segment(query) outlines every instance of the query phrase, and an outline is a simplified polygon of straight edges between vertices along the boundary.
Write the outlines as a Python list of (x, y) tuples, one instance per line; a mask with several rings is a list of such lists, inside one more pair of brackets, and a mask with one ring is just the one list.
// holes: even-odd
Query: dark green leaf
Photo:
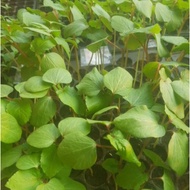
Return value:
[(56, 105), (54, 101), (51, 97), (45, 97), (43, 98), (38, 100), (33, 106), (32, 112), (30, 120), (30, 123), (36, 127), (38, 127), (48, 123), (54, 116), (56, 112)]
[(79, 131), (80, 132), (84, 134), (84, 135), (88, 135), (90, 132), (90, 124), (85, 119), (77, 117), (68, 117), (60, 121), (58, 127), (60, 132), (63, 137), (66, 135), (70, 134), (71, 133)]
[(66, 164), (70, 166), (74, 169), (81, 170), (86, 169), (92, 166), (96, 161), (97, 156), (96, 153), (96, 145), (95, 141), (90, 138), (79, 132), (75, 132), (77, 133), (71, 133), (65, 136), (61, 143), (59, 144), (58, 151), (58, 155), (64, 164)]
[(114, 173), (112, 174), (118, 173), (119, 169), (119, 162), (113, 158), (109, 158), (105, 160), (104, 160), (102, 164), (102, 167), (108, 171), (109, 172)]
[(5, 143), (12, 143), (16, 142), (20, 140), (22, 134), (22, 130), (17, 121), (13, 116), (7, 113), (3, 113), (1, 116), (1, 141)]
[(146, 64), (143, 68), (143, 72), (145, 75), (147, 77), (151, 79), (155, 79), (159, 77), (158, 72), (158, 68), (160, 67), (160, 63), (158, 62), (150, 62)]
[(115, 126), (122, 131), (122, 132), (127, 133), (139, 138), (155, 137), (155, 138), (164, 136), (165, 134), (165, 128), (162, 126), (158, 124), (158, 119), (159, 119), (157, 115), (146, 107), (147, 106), (139, 106), (134, 108), (133, 108), (128, 111), (125, 113), (115, 118), (114, 123)]
[(60, 134), (57, 128), (54, 124), (49, 124), (42, 126), (38, 128), (28, 136), (27, 141), (28, 144), (34, 147), (39, 148), (45, 148), (51, 146), (60, 135)]
[(186, 134), (186, 133), (179, 131), (175, 132), (174, 132), (172, 136), (168, 145), (168, 156), (167, 161), (171, 168), (175, 171), (178, 176), (182, 176), (186, 171), (188, 167), (188, 138)]

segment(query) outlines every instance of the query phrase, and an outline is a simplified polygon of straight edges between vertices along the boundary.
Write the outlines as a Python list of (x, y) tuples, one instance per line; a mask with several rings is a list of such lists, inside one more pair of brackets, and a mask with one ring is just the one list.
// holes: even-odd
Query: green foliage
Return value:
[[(103, 180), (104, 185), (96, 187), (102, 189), (117, 189), (136, 190), (145, 189), (184, 190), (188, 188), (188, 184), (183, 179), (188, 177), (188, 139), (189, 129), (188, 125), (189, 115), (189, 73), (187, 61), (189, 50), (189, 42), (184, 33), (187, 24), (189, 11), (187, 1), (168, 1), (136, 0), (130, 1), (120, 0), (104, 1), (78, 0), (74, 1), (58, 0), (44, 0), (41, 9), (35, 10), (30, 8), (18, 10), (17, 18), (1, 16), (2, 26), (1, 40), (2, 44), (2, 64), (1, 105), (2, 189), (19, 190), (83, 190), (91, 188), (89, 178), (93, 178), (93, 183)], [(87, 48), (93, 55), (87, 54), (90, 61), (84, 67), (79, 55), (81, 47)], [(100, 51), (101, 46), (107, 46), (112, 55), (109, 65), (104, 61), (104, 52)], [(99, 166), (103, 171), (94, 170), (94, 166)], [(98, 56), (96, 62), (92, 64), (94, 56)], [(79, 178), (75, 176), (74, 172), (81, 173)], [(130, 54), (134, 55), (131, 63)], [(150, 45), (155, 41), (154, 48)], [(89, 170), (91, 175), (87, 175)]]

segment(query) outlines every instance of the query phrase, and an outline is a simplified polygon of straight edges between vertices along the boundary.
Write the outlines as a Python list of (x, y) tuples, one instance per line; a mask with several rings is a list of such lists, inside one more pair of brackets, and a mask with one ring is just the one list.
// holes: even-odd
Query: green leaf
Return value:
[(148, 180), (148, 174), (144, 172), (145, 168), (143, 166), (139, 167), (134, 164), (130, 163), (129, 163), (125, 165), (125, 166), (116, 177), (116, 181), (119, 186), (125, 189), (131, 189), (136, 190), (140, 189), (140, 186)]
[(107, 38), (107, 37), (104, 38), (99, 40), (92, 43), (85, 47), (87, 48), (87, 49), (94, 53), (96, 53), (101, 47), (103, 43)]
[(68, 117), (64, 119), (59, 122), (58, 127), (58, 128), (60, 132), (63, 137), (71, 133), (79, 131), (80, 132), (84, 134), (84, 135), (88, 135), (90, 132), (90, 124), (85, 119), (77, 117)]
[(96, 161), (97, 156), (96, 151), (96, 145), (95, 141), (90, 138), (79, 132), (75, 132), (77, 133), (71, 133), (65, 136), (61, 143), (59, 144), (58, 151), (58, 155), (60, 159), (61, 159), (63, 163), (68, 165), (74, 169), (81, 170), (86, 169), (92, 166)]
[(131, 88), (132, 87), (132, 83), (133, 79), (130, 73), (124, 69), (120, 67), (118, 67), (112, 70), (104, 76), (104, 85), (114, 94), (119, 94), (126, 90), (127, 88)]
[(48, 123), (54, 116), (56, 112), (56, 105), (53, 99), (49, 96), (50, 97), (45, 97), (41, 99), (38, 100), (33, 106), (32, 112), (30, 120), (30, 122), (33, 126), (38, 127)]
[(11, 178), (10, 177), (7, 183), (6, 182), (6, 187), (9, 188), (11, 189), (9, 190), (32, 190), (36, 189), (37, 186), (41, 183), (42, 183), (41, 178), (41, 176), (38, 170), (34, 169), (29, 169), (31, 170), (26, 170), (22, 171), (20, 170), (15, 173)]
[(127, 161), (127, 162), (131, 162), (137, 164), (135, 165), (140, 166), (141, 164), (141, 163), (137, 158), (130, 143), (125, 139), (123, 135), (119, 130), (115, 130), (115, 131), (108, 135), (107, 136), (107, 137), (112, 145), (118, 152), (118, 153), (121, 157), (123, 159)]
[(82, 19), (85, 19), (83, 15), (79, 9), (78, 10), (77, 6), (73, 5), (73, 7), (70, 7), (70, 9), (72, 13), (74, 21)]
[(88, 96), (94, 96), (98, 95), (98, 94), (101, 90), (103, 87), (103, 77), (98, 71), (96, 67), (94, 67), (92, 71), (91, 70), (88, 74), (87, 73), (84, 77), (77, 86), (76, 86), (79, 91), (79, 92), (83, 93)]
[(91, 124), (101, 124), (106, 126), (106, 127), (111, 125), (112, 123), (112, 121), (105, 121), (95, 120), (87, 119), (88, 123)]
[(105, 160), (104, 160), (102, 164), (102, 167), (108, 171), (109, 172), (113, 173), (114, 174), (119, 172), (119, 162), (113, 158), (109, 158)]
[(131, 105), (132, 106), (136, 106), (145, 105), (149, 108), (153, 106), (154, 102), (152, 94), (152, 90), (150, 84), (146, 83), (143, 84), (145, 85), (141, 85), (143, 86), (137, 89), (132, 89), (130, 90), (128, 95), (124, 97), (123, 98), (128, 101)]
[(88, 28), (88, 26), (85, 20), (83, 19), (79, 19), (81, 20), (77, 20), (67, 25), (64, 29), (64, 36), (67, 38), (71, 36), (80, 36), (84, 30)]
[(49, 69), (54, 68), (61, 68), (65, 69), (66, 68), (65, 65), (64, 59), (58, 54), (54, 52), (52, 52), (48, 53), (44, 54), (44, 55), (41, 61), (41, 68), (43, 72), (45, 72)]
[(39, 92), (49, 89), (51, 86), (51, 84), (47, 83), (44, 81), (43, 81), (41, 76), (34, 76), (30, 78), (29, 78), (24, 85), (25, 90), (31, 93)]
[(171, 19), (172, 13), (168, 6), (158, 2), (157, 4), (156, 2), (155, 11), (156, 18), (158, 21), (165, 22), (169, 22)]
[(0, 114), (5, 113), (7, 109), (7, 106), (9, 102), (7, 99), (1, 99), (0, 102), (1, 106), (1, 110)]
[(167, 161), (171, 168), (175, 171), (178, 176), (182, 176), (186, 171), (188, 167), (188, 138), (186, 134), (186, 133), (179, 131), (175, 132), (174, 132), (169, 142), (168, 147), (168, 156)]
[(141, 1), (137, 0), (133, 0), (134, 3), (138, 11), (145, 15), (146, 17), (150, 19), (151, 17), (152, 12), (153, 8), (153, 5), (151, 1), (149, 0), (139, 0)]
[(159, 62), (150, 62), (146, 64), (143, 68), (143, 72), (145, 75), (147, 77), (151, 79), (156, 79), (156, 76), (158, 78), (159, 77), (158, 72), (158, 71), (160, 64)]
[(57, 128), (54, 124), (48, 124), (43, 126), (42, 126), (38, 128), (28, 136), (27, 141), (28, 144), (34, 147), (39, 148), (46, 148), (52, 145), (55, 141), (60, 135), (60, 134)]
[(56, 10), (60, 11), (64, 11), (65, 9), (61, 4), (57, 3), (55, 3), (51, 0), (44, 0), (43, 3), (44, 6), (50, 7)]
[(17, 121), (13, 116), (7, 113), (3, 113), (1, 116), (1, 141), (5, 143), (12, 143), (16, 142), (20, 140), (22, 134), (22, 130)]
[(167, 57), (169, 54), (169, 52), (163, 44), (161, 38), (161, 34), (159, 33), (160, 34), (155, 34), (156, 44), (157, 42), (157, 47), (158, 55), (161, 57)]
[(99, 4), (95, 4), (95, 5), (91, 7), (93, 11), (97, 16), (106, 18), (109, 22), (110, 20), (110, 16)]
[(130, 20), (122, 16), (113, 16), (111, 19), (111, 24), (112, 28), (118, 32), (123, 34), (127, 34), (133, 31), (134, 27), (134, 23)]
[(12, 87), (5, 84), (1, 84), (1, 98), (6, 97), (13, 91), (13, 88)]
[(40, 164), (40, 154), (38, 153), (32, 153), (34, 154), (25, 155), (21, 156), (18, 160), (16, 164), (16, 167), (21, 170), (27, 170), (32, 168), (36, 168), (37, 169)]
[(52, 178), (51, 180), (46, 183), (41, 184), (37, 186), (36, 190), (65, 190), (64, 186), (63, 185), (60, 180), (56, 179), (57, 178)]
[(7, 112), (16, 118), (19, 124), (22, 125), (26, 124), (29, 120), (31, 115), (32, 110), (31, 109), (31, 101), (26, 99), (14, 99), (14, 100), (10, 102), (7, 106)]
[(62, 83), (67, 84), (68, 84), (72, 81), (72, 77), (70, 73), (66, 69), (60, 68), (54, 68), (47, 70), (44, 74), (42, 78), (43, 80), (43, 81), (54, 84), (55, 85)]
[(17, 30), (13, 32), (10, 37), (13, 41), (20, 44), (21, 43), (29, 43), (31, 39), (31, 35), (32, 36), (30, 32), (25, 33), (22, 31)]
[(176, 80), (171, 83), (171, 85), (176, 94), (177, 94), (184, 99), (184, 100), (189, 101), (189, 91), (190, 93), (189, 84), (189, 74), (190, 74), (189, 70), (185, 70), (181, 72), (181, 78), (180, 80)]
[(164, 174), (161, 178), (163, 182), (163, 186), (164, 190), (176, 190), (176, 188), (173, 181), (172, 180), (172, 179), (168, 171), (166, 171), (165, 169)]
[(185, 38), (181, 36), (162, 36), (161, 39), (167, 42), (175, 45), (178, 46), (184, 43), (188, 43), (188, 40)]
[(66, 86), (65, 88), (61, 90), (57, 90), (56, 92), (58, 96), (61, 101), (62, 102), (66, 105), (70, 106), (74, 111), (75, 112), (79, 115), (84, 115), (86, 108), (84, 102), (82, 98), (75, 89), (76, 88), (72, 87)]
[(164, 167), (162, 168), (169, 169), (168, 165), (165, 163), (164, 162), (160, 157), (159, 155), (158, 155), (154, 152), (150, 150), (146, 149), (143, 150), (143, 151), (146, 156), (151, 159), (151, 160), (155, 166)]
[(30, 45), (30, 49), (37, 54), (42, 54), (46, 52), (48, 50), (49, 50), (55, 46), (55, 45), (51, 40), (39, 38), (35, 38), (31, 43)]
[(161, 79), (160, 82), (160, 90), (162, 94), (162, 97), (164, 101), (166, 106), (177, 115), (180, 119), (183, 118), (184, 118), (184, 106), (182, 101), (181, 100), (174, 91), (171, 84), (172, 83), (170, 79), (168, 78), (166, 79), (161, 76), (165, 73), (164, 69), (161, 69), (160, 72)]
[(139, 138), (155, 137), (156, 138), (161, 137), (165, 135), (165, 128), (157, 123), (159, 119), (158, 116), (153, 112), (146, 107), (148, 106), (137, 106), (139, 107), (135, 107), (126, 112), (127, 113), (122, 114), (114, 119), (114, 125), (120, 130), (125, 133), (127, 133)]
[(189, 127), (181, 120), (166, 107), (168, 106), (165, 106), (165, 112), (168, 116), (170, 120), (171, 123), (175, 125), (176, 128), (181, 129), (187, 133), (189, 133)]
[(62, 168), (63, 166), (61, 162), (58, 157), (57, 152), (57, 146), (53, 144), (53, 145), (50, 146), (50, 147), (43, 149), (41, 156), (40, 163), (41, 161), (41, 168), (42, 168), (44, 173), (50, 178), (54, 177)]
[(22, 154), (22, 146), (17, 146), (12, 148), (11, 148), (6, 151), (2, 153), (1, 160), (1, 170), (2, 170), (12, 165), (17, 162), (17, 161), (20, 157)]

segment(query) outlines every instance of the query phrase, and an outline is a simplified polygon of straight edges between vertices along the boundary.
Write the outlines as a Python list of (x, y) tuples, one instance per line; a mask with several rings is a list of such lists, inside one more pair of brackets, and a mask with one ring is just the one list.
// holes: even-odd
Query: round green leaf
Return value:
[(36, 104), (33, 105), (32, 114), (31, 113), (30, 123), (36, 127), (38, 127), (46, 124), (52, 119), (56, 112), (56, 105), (54, 101), (51, 97), (45, 97), (43, 98), (38, 100)]
[(3, 97), (7, 97), (13, 90), (14, 89), (10, 86), (3, 84), (1, 84), (1, 99)]
[(17, 122), (17, 120), (11, 115), (7, 113), (3, 113), (1, 116), (1, 141), (5, 143), (12, 143), (16, 142), (21, 139), (22, 132), (21, 128)]
[(16, 99), (12, 101), (7, 105), (7, 112), (14, 116), (17, 120), (20, 125), (24, 125), (25, 124), (29, 121), (32, 110), (31, 109), (31, 101), (26, 99)]
[(25, 170), (33, 168), (38, 168), (38, 167), (40, 163), (40, 154), (38, 153), (34, 153), (29, 155), (24, 155), (19, 158), (16, 164), (16, 167), (21, 170)]
[(39, 148), (45, 148), (51, 146), (60, 135), (60, 134), (57, 128), (54, 124), (48, 124), (43, 126), (42, 126), (39, 128), (38, 128), (28, 136), (27, 140), (28, 144), (34, 147)]
[(64, 59), (58, 54), (54, 52), (50, 52), (50, 53), (45, 54), (42, 59), (41, 62), (41, 68), (43, 72), (45, 72), (49, 69), (57, 67), (58, 68), (64, 68), (64, 69), (66, 68), (65, 65)]
[(97, 156), (96, 151), (96, 144), (94, 140), (90, 138), (79, 132), (75, 133), (71, 133), (65, 136), (61, 143), (59, 144), (58, 151), (58, 155), (59, 157), (63, 163), (68, 165), (74, 169), (82, 170), (91, 167), (96, 161)]
[(118, 67), (107, 73), (104, 77), (104, 83), (107, 88), (110, 89), (113, 94), (119, 94), (126, 90), (127, 88), (131, 88), (132, 87), (132, 83), (133, 79), (129, 72), (128, 72), (124, 69), (120, 67)]
[(71, 133), (79, 131), (80, 132), (84, 134), (85, 135), (89, 134), (90, 132), (90, 124), (85, 119), (76, 117), (69, 117), (61, 121), (60, 122), (58, 126), (60, 132), (62, 136), (64, 136)]
[(65, 69), (61, 68), (53, 68), (51, 69), (50, 69), (44, 73), (43, 78), (42, 76), (43, 81), (54, 84), (55, 85), (61, 83), (68, 84), (72, 81), (72, 77), (70, 73)]
[(103, 77), (98, 71), (96, 67), (92, 69), (92, 71), (85, 75), (84, 77), (77, 86), (76, 86), (79, 91), (79, 92), (83, 93), (88, 96), (96, 96), (100, 91), (103, 87)]
[(41, 183), (42, 183), (41, 178), (41, 176), (38, 170), (34, 169), (30, 169), (28, 170), (20, 171), (20, 170), (16, 172), (13, 176), (11, 176), (6, 184), (6, 187), (9, 188), (11, 189), (9, 190), (32, 190), (36, 189), (37, 186)]
[(168, 145), (168, 156), (167, 161), (170, 166), (177, 174), (179, 176), (183, 175), (186, 171), (188, 166), (188, 138), (185, 132), (177, 131), (172, 136)]
[(43, 81), (41, 76), (34, 76), (30, 78), (29, 78), (24, 85), (25, 90), (32, 93), (43, 91), (49, 89), (51, 86), (51, 84), (47, 83), (44, 81)]
[(58, 179), (54, 178), (52, 178), (48, 183), (44, 183), (37, 186), (36, 190), (65, 190), (65, 189), (62, 183)]
[(134, 108), (133, 108), (128, 111), (125, 113), (115, 118), (114, 123), (115, 126), (122, 131), (122, 132), (127, 133), (139, 138), (155, 137), (155, 138), (164, 136), (165, 134), (165, 128), (162, 126), (158, 124), (158, 119), (159, 119), (155, 113), (150, 110), (145, 106), (139, 106)]

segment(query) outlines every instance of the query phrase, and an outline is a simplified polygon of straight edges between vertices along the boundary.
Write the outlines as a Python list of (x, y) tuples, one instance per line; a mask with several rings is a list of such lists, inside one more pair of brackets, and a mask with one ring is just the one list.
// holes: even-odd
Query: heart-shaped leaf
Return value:
[(42, 76), (43, 81), (54, 84), (55, 85), (61, 83), (65, 84), (69, 84), (72, 80), (72, 76), (71, 75), (66, 69), (60, 68), (54, 68), (50, 69), (44, 73), (43, 78)]
[(164, 136), (165, 134), (165, 128), (162, 126), (158, 124), (158, 119), (159, 119), (156, 114), (147, 108), (147, 106), (139, 106), (131, 109), (125, 113), (120, 115), (121, 116), (116, 117), (114, 121), (114, 125), (120, 130), (125, 133), (130, 134), (136, 137), (140, 138), (155, 137), (155, 138)]
[(75, 132), (77, 133), (71, 133), (65, 136), (61, 143), (59, 144), (58, 151), (58, 155), (61, 160), (63, 163), (68, 165), (74, 169), (81, 170), (86, 169), (92, 166), (96, 161), (97, 156), (96, 151), (96, 144), (94, 140), (90, 138), (79, 132)]
[(22, 134), (22, 130), (17, 121), (13, 116), (7, 113), (3, 113), (1, 116), (1, 132), (0, 130), (1, 134), (1, 141), (5, 143), (13, 143), (19, 141), (19, 138), (20, 140)]
[(28, 144), (34, 147), (39, 148), (46, 148), (52, 145), (55, 141), (60, 135), (60, 134), (57, 128), (54, 124), (48, 124), (43, 126), (42, 126), (38, 128), (28, 136), (27, 140)]

